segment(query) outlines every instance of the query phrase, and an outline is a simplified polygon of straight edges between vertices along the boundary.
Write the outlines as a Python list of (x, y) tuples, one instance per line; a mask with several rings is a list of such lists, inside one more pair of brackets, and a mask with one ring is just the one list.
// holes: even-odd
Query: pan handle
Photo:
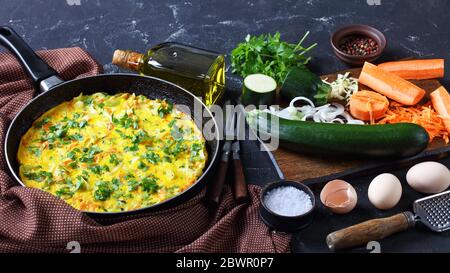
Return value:
[(42, 93), (48, 91), (52, 87), (63, 82), (59, 77), (57, 72), (41, 59), (19, 35), (11, 28), (7, 26), (0, 26), (0, 45), (4, 47), (14, 54), (25, 70), (31, 77), (35, 85), (36, 92)]

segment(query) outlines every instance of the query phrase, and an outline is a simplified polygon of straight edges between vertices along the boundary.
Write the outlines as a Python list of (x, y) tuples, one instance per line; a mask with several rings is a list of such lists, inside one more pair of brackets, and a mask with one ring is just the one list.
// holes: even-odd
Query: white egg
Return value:
[(406, 179), (409, 185), (415, 190), (422, 193), (431, 194), (438, 193), (443, 191), (447, 189), (450, 185), (450, 172), (448, 168), (444, 165), (440, 163), (431, 161), (417, 164), (410, 168), (406, 175)]
[(370, 201), (373, 205), (379, 209), (385, 210), (393, 208), (399, 201), (402, 195), (402, 188), (401, 183), (397, 177), (389, 173), (384, 173), (379, 175), (373, 179), (369, 186), (368, 193), (368, 197)]

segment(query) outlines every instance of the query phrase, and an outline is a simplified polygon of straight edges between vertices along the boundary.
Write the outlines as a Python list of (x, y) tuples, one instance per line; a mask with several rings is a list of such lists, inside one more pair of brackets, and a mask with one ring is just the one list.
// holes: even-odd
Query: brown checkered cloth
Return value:
[[(68, 243), (74, 241), (80, 244), (82, 252), (289, 252), (290, 235), (271, 233), (258, 217), (260, 187), (249, 185), (249, 192), (252, 200), (251, 205), (242, 205), (236, 206), (229, 188), (225, 188), (223, 200), (217, 209), (208, 208), (201, 202), (204, 192), (181, 205), (165, 211), (143, 214), (131, 217), (125, 217), (102, 221), (96, 220), (73, 208), (57, 197), (37, 189), (21, 187), (9, 176), (2, 150), (0, 158), (0, 252), (67, 252)], [(10, 121), (16, 114), (32, 97), (34, 92), (31, 82), (15, 59), (10, 54), (0, 53), (0, 147), (4, 146), (4, 137)], [(63, 79), (70, 79), (98, 74), (103, 69), (92, 57), (80, 48), (69, 48), (37, 52), (40, 56), (59, 72)]]

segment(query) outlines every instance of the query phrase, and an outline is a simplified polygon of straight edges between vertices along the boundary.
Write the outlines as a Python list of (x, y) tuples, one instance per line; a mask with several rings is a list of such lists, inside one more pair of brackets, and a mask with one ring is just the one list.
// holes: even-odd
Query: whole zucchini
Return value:
[[(274, 116), (257, 110), (247, 113), (247, 120), (251, 128), (261, 134), (273, 137), (278, 138), (282, 147), (292, 150), (304, 153), (363, 156), (382, 157), (407, 157), (415, 155), (427, 148), (429, 141), (429, 137), (425, 129), (418, 125), (411, 123), (404, 123), (381, 125), (353, 125), (341, 124), (319, 123), (307, 121), (299, 121), (283, 119)], [(275, 117), (278, 121), (278, 126), (271, 127), (271, 120)]]

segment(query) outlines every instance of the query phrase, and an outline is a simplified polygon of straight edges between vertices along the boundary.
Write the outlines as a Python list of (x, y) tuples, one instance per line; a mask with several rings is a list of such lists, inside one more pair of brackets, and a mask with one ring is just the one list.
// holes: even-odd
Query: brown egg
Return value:
[(354, 209), (357, 203), (357, 194), (353, 186), (345, 181), (341, 180), (334, 180), (327, 183), (322, 190), (320, 194), (320, 199), (324, 206), (334, 213), (339, 214), (343, 214), (348, 213)]

